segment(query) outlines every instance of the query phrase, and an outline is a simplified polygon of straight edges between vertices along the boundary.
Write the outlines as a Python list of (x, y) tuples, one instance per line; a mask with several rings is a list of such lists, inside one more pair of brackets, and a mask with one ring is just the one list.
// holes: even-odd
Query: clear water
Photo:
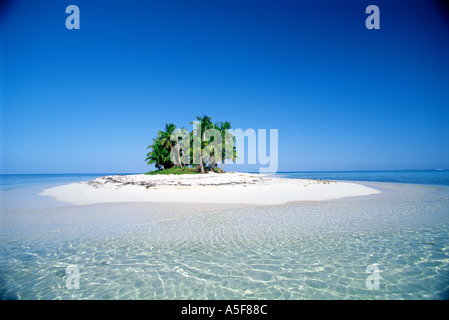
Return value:
[[(288, 178), (323, 179), (339, 180), (362, 181), (392, 182), (399, 183), (425, 184), (438, 185), (449, 185), (449, 170), (401, 170), (399, 171), (320, 171), (298, 172), (279, 172), (277, 175)], [(33, 186), (63, 184), (67, 183), (91, 180), (103, 176), (117, 174), (115, 173), (93, 173), (89, 174), (0, 174), (0, 191)], [(123, 175), (131, 174), (133, 173), (119, 173)]]
[(93, 173), (91, 174), (0, 174), (0, 191), (4, 191), (19, 188), (41, 185), (48, 185), (63, 184), (91, 180), (103, 176), (107, 175), (111, 175), (113, 173)]
[[(294, 203), (280, 206), (258, 207), (236, 207), (232, 206), (128, 203), (81, 206), (64, 206), (25, 210), (4, 209), (1, 213), (0, 297), (4, 299), (449, 299), (449, 187), (375, 182), (363, 182), (384, 192), (375, 196), (349, 198), (332, 201)], [(66, 287), (66, 268), (69, 264), (79, 267), (80, 288), (71, 290)], [(370, 290), (366, 285), (366, 267), (376, 265), (380, 270), (379, 289)]]
[(290, 172), (278, 173), (279, 176), (290, 178), (319, 179), (339, 180), (362, 181), (392, 182), (397, 183), (425, 184), (436, 185), (449, 185), (449, 170), (402, 170), (398, 171), (328, 171), (306, 172)]
[(0, 174), (0, 209), (5, 210), (21, 209), (23, 210), (65, 206), (66, 204), (56, 201), (51, 198), (38, 195), (43, 189), (65, 184), (91, 180), (103, 176), (111, 174), (106, 173), (94, 173), (92, 174)]

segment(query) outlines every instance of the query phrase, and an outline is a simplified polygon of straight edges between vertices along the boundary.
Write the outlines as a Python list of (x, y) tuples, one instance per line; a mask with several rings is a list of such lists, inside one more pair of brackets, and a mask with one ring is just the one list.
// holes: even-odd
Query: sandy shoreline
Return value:
[(321, 201), (353, 196), (362, 196), (381, 193), (380, 191), (356, 183), (301, 179), (289, 179), (255, 174), (234, 172), (221, 174), (214, 173), (191, 175), (148, 175), (106, 176), (85, 182), (73, 183), (43, 190), (39, 195), (50, 196), (57, 200), (76, 205), (83, 205), (99, 203), (129, 202), (214, 203), (265, 205), (276, 205), (294, 201)]

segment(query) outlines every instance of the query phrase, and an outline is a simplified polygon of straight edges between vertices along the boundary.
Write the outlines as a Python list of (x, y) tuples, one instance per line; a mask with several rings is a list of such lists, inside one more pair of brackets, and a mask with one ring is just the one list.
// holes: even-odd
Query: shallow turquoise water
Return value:
[(91, 174), (0, 174), (0, 190), (7, 190), (26, 187), (29, 186), (41, 185), (56, 184), (63, 184), (75, 182), (86, 181), (94, 179), (102, 176), (109, 175), (115, 173), (93, 173)]
[(279, 172), (277, 175), (288, 178), (320, 179), (335, 180), (366, 181), (416, 184), (433, 185), (444, 185), (449, 186), (449, 170), (444, 170), (440, 169), (438, 170), (398, 170), (376, 171), (334, 171), (288, 172)]
[[(104, 204), (75, 207), (69, 206), (35, 210), (2, 211), (1, 219), (0, 296), (4, 299), (448, 299), (449, 292), (449, 188), (442, 187), (381, 183), (365, 183), (384, 191), (379, 195), (349, 198), (332, 201), (296, 203), (281, 206), (234, 208), (219, 208), (205, 205), (121, 204)], [(379, 288), (371, 291), (366, 285), (367, 276), (366, 267), (376, 265), (380, 269)], [(66, 267), (74, 264), (79, 270), (79, 289), (67, 289)]]
[[(319, 171), (297, 172), (278, 172), (276, 175), (283, 177), (290, 178), (320, 179), (340, 180), (361, 181), (386, 182), (440, 185), (445, 185), (449, 186), (449, 170), (443, 170), (399, 170), (377, 171)], [(40, 185), (57, 185), (75, 182), (91, 180), (106, 175), (113, 175), (117, 173), (93, 173), (89, 174), (0, 174), (0, 191)], [(119, 173), (122, 175), (134, 174), (132, 173)]]

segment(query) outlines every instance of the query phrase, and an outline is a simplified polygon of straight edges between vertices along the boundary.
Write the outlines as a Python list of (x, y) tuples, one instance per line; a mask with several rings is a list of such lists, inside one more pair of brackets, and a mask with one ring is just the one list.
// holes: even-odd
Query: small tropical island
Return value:
[(225, 172), (223, 169), (227, 161), (235, 161), (237, 155), (234, 135), (228, 130), (232, 127), (229, 121), (213, 123), (211, 118), (205, 115), (192, 122), (194, 126), (191, 133), (184, 128), (177, 128), (173, 123), (167, 123), (164, 130), (159, 130), (152, 144), (148, 146), (149, 151), (146, 158), (147, 164), (156, 166), (156, 170), (144, 174), (126, 175), (113, 175), (100, 177), (93, 180), (55, 187), (44, 190), (41, 195), (53, 196), (57, 200), (77, 205), (83, 205), (99, 203), (126, 202), (200, 203), (259, 205), (278, 205), (298, 201), (320, 201), (352, 196), (362, 196), (380, 193), (378, 190), (356, 183), (306, 179), (289, 179), (274, 175), (238, 172)]

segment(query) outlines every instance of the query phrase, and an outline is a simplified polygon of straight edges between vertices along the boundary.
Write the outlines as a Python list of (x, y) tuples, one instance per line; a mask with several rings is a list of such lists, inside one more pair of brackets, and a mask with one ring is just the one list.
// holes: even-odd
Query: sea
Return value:
[[(352, 181), (370, 181), (417, 184), (434, 185), (449, 185), (449, 170), (444, 170), (438, 169), (436, 170), (410, 170), (388, 171), (315, 171), (293, 172), (280, 172), (275, 175), (282, 177), (304, 179), (314, 179)], [(48, 185), (58, 185), (75, 182), (86, 181), (107, 175), (116, 175), (117, 173), (79, 173), (75, 174), (0, 174), (0, 191), (31, 186)], [(123, 175), (138, 174), (136, 173), (119, 173)]]
[(355, 182), (383, 191), (376, 195), (344, 198), (330, 201), (300, 202), (274, 206), (241, 206), (197, 204), (117, 203), (74, 206), (39, 194), (43, 189), (68, 183), (91, 180), (109, 173), (85, 174), (0, 175), (0, 300), (85, 299), (117, 300), (139, 299), (162, 300), (212, 299), (345, 300), (385, 299), (390, 300), (444, 300), (449, 298), (449, 170), (410, 170), (404, 171), (290, 172), (279, 172), (277, 176), (293, 179), (317, 179)]

